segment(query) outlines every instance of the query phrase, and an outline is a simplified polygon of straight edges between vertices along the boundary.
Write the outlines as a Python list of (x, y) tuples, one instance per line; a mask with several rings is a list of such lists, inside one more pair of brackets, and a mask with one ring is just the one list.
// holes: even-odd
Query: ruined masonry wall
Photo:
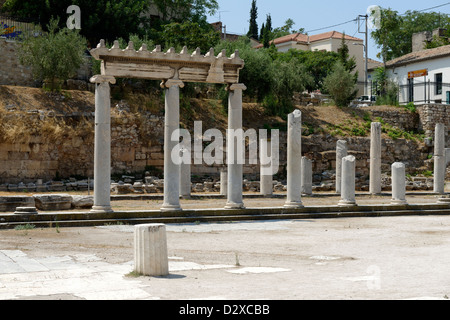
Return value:
[(34, 86), (34, 82), (30, 68), (23, 66), (19, 61), (17, 49), (17, 45), (16, 41), (10, 40), (5, 39), (0, 37), (0, 55), (1, 59), (0, 64), (0, 85), (9, 85), (30, 86)]

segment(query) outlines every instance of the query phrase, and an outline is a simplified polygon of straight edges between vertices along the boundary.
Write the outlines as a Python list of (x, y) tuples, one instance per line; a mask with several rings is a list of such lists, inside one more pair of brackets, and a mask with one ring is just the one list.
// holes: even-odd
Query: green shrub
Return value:
[(49, 90), (54, 91), (60, 90), (61, 85), (63, 81), (68, 79), (75, 74), (78, 69), (85, 60), (84, 53), (87, 47), (85, 39), (79, 35), (78, 31), (65, 28), (58, 31), (58, 20), (52, 20), (48, 26), (49, 31), (46, 35), (35, 37), (30, 37), (24, 40), (23, 44), (19, 50), (19, 56), (21, 63), (31, 67), (35, 79), (43, 81)]

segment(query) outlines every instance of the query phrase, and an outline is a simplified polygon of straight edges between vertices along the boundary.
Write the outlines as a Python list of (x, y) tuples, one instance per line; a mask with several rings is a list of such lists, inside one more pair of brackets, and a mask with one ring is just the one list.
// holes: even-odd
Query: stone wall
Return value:
[[(434, 133), (435, 127), (437, 123), (443, 123), (447, 128), (448, 132), (450, 129), (450, 105), (440, 104), (428, 104), (417, 107), (417, 112), (420, 118), (419, 126), (419, 130), (424, 130), (426, 137), (434, 138)], [(449, 137), (447, 133), (447, 146), (449, 143)]]
[[(17, 144), (0, 142), (0, 183), (36, 182), (37, 179), (52, 180), (73, 177), (93, 177), (94, 131), (92, 112), (87, 112), (87, 122), (80, 122), (78, 132), (83, 132), (82, 136), (67, 134), (54, 141), (49, 141), (38, 135), (33, 136), (27, 143)], [(148, 113), (134, 114), (128, 111), (126, 104), (112, 106), (112, 123), (111, 127), (112, 143), (112, 170), (114, 175), (118, 176), (152, 171), (152, 175), (161, 175), (163, 171), (164, 116)], [(429, 155), (433, 153), (432, 147), (406, 140), (393, 140), (383, 139), (382, 146), (383, 150), (382, 169), (383, 173), (389, 173), (391, 164), (397, 161), (405, 162), (408, 174), (431, 169)], [(332, 179), (336, 165), (336, 143), (339, 138), (328, 135), (317, 134), (303, 138), (303, 154), (314, 161), (313, 168), (316, 183)], [(369, 138), (347, 137), (349, 153), (356, 157), (356, 172), (361, 181), (369, 177), (369, 165), (370, 143)], [(207, 166), (203, 165), (192, 165), (193, 180), (207, 175), (218, 178), (222, 165)], [(278, 179), (284, 179), (287, 152), (286, 139), (286, 132), (280, 132), (280, 167)], [(249, 180), (259, 180), (259, 165), (244, 165), (244, 176)], [(398, 124), (408, 131), (411, 122), (418, 120), (407, 113), (401, 113), (399, 118), (403, 120)], [(378, 115), (388, 122), (399, 122), (395, 115), (380, 113)]]
[(9, 85), (30, 86), (34, 86), (34, 82), (30, 68), (21, 65), (18, 57), (17, 46), (19, 45), (16, 41), (12, 40), (8, 40), (0, 37), (0, 85)]

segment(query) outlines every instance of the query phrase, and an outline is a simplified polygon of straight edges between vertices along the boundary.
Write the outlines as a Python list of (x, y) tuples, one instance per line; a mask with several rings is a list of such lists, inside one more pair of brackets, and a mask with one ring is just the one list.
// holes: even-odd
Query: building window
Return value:
[(414, 102), (414, 78), (410, 78), (412, 79), (408, 79), (408, 102)]
[(442, 73), (437, 73), (439, 74), (435, 74), (435, 94), (437, 95), (441, 95), (442, 93), (442, 82), (443, 78), (442, 77)]

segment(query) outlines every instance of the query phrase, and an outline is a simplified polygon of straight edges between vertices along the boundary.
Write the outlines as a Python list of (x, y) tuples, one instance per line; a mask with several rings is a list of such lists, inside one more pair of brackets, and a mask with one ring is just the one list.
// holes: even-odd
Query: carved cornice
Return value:
[(186, 82), (198, 82), (215, 83), (234, 84), (239, 82), (239, 72), (244, 66), (244, 62), (239, 56), (238, 50), (228, 58), (224, 49), (216, 57), (213, 49), (203, 56), (198, 48), (190, 55), (186, 47), (179, 53), (176, 53), (174, 48), (171, 48), (165, 53), (161, 51), (161, 46), (157, 46), (153, 51), (149, 51), (144, 43), (139, 50), (135, 50), (133, 42), (130, 42), (125, 50), (119, 49), (119, 42), (115, 41), (113, 47), (109, 49), (106, 46), (104, 40), (101, 40), (97, 47), (89, 52), (96, 59), (102, 61), (101, 74), (107, 76), (130, 78), (139, 78), (157, 80), (167, 80), (172, 78)]

